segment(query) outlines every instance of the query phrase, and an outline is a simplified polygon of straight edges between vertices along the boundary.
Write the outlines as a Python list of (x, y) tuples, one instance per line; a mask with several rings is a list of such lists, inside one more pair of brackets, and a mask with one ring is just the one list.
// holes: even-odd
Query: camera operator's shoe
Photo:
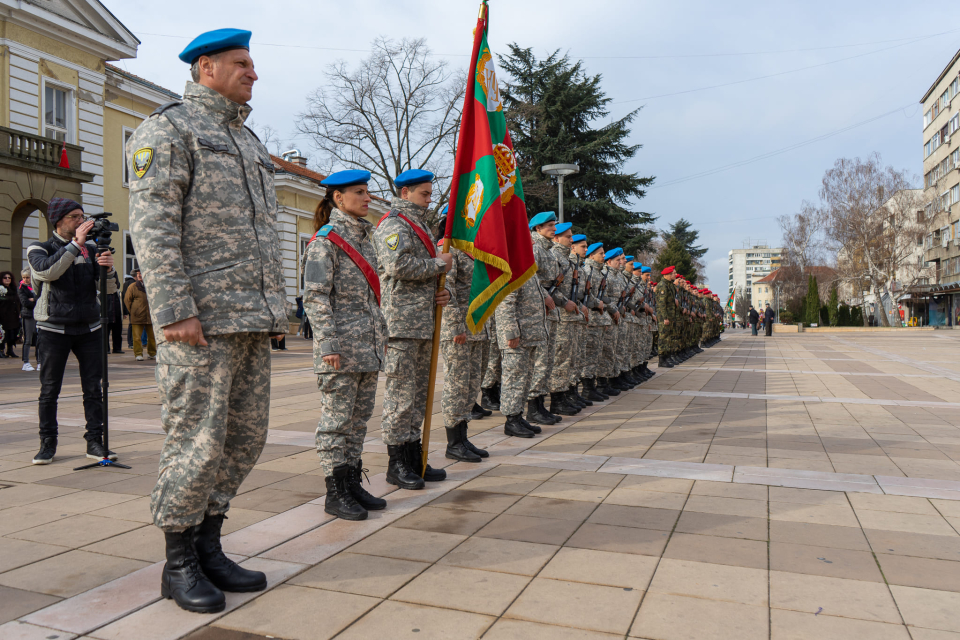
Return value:
[(31, 372), (35, 371), (34, 367), (28, 362), (25, 362), (22, 367), (22, 371), (26, 371)]
[(142, 355), (138, 356), (136, 356), (135, 360), (138, 361), (143, 361), (144, 359)]
[(205, 576), (221, 591), (236, 592), (252, 592), (264, 590), (267, 586), (267, 580), (264, 572), (247, 570), (224, 555), (221, 544), (221, 530), (225, 515), (212, 516), (207, 514), (202, 522), (196, 529), (195, 547), (197, 559)]
[(44, 465), (52, 463), (57, 447), (57, 437), (47, 437), (45, 438), (41, 438), (41, 446), (39, 452), (32, 460), (32, 464), (39, 465)]
[(161, 597), (172, 600), (182, 609), (199, 613), (214, 613), (222, 611), (225, 607), (225, 597), (222, 591), (209, 580), (201, 568), (196, 552), (194, 539), (198, 527), (191, 527), (182, 532), (165, 532), (166, 559), (161, 578)]
[(107, 451), (103, 446), (101, 442), (95, 441), (88, 441), (87, 444), (86, 457), (90, 459), (99, 460), (106, 458), (113, 460), (117, 460), (117, 454), (111, 451)]

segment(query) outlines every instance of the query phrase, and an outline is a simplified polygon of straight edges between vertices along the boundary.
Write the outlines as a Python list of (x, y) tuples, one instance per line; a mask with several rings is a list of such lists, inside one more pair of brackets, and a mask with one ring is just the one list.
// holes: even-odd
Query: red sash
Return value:
[[(437, 254), (432, 239), (420, 226), (414, 223), (401, 213), (397, 212), (397, 216), (406, 222), (413, 230), (417, 235), (430, 254), (432, 258), (436, 258)], [(383, 220), (390, 216), (389, 212), (379, 219), (377, 226), (379, 227)]]
[[(378, 275), (366, 259), (354, 247), (335, 232), (331, 230), (323, 236), (330, 240), (346, 254), (362, 272), (375, 295), (379, 307), (381, 298), (380, 282)], [(319, 230), (311, 239), (310, 243), (319, 235)]]

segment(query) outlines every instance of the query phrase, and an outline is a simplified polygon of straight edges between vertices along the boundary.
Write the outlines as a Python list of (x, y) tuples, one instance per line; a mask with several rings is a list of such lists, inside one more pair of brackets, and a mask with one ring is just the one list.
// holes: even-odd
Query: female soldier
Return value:
[(325, 512), (347, 520), (367, 519), (367, 511), (385, 509), (386, 501), (369, 494), (361, 485), (362, 464), (361, 457), (367, 422), (373, 414), (378, 376), (383, 361), (385, 344), (385, 322), (379, 307), (380, 293), (376, 254), (369, 237), (374, 228), (365, 218), (371, 198), (366, 187), (371, 174), (367, 171), (349, 170), (335, 173), (322, 182), (327, 191), (314, 216), (315, 236), (309, 244), (304, 257), (304, 307), (314, 334), (314, 363), (322, 396), (322, 413), (316, 434), (317, 449), (326, 480)]

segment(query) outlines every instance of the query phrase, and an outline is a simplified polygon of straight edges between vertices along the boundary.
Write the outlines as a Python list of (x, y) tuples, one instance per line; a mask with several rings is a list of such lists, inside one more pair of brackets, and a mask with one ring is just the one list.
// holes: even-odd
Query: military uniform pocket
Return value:
[(157, 357), (157, 364), (196, 367), (209, 367), (212, 360), (210, 347), (194, 346), (184, 342), (163, 342), (158, 346)]
[(386, 350), (384, 365), (384, 372), (386, 376), (397, 378), (403, 376), (403, 365), (407, 359), (406, 355), (409, 345), (404, 342), (396, 341), (398, 342), (388, 342)]

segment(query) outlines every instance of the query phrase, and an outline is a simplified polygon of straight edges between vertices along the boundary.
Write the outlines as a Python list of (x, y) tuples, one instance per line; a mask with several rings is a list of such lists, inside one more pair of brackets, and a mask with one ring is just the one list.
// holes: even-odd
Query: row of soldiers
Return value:
[(672, 367), (718, 342), (722, 330), (723, 309), (717, 295), (705, 288), (697, 288), (682, 276), (676, 273), (675, 267), (671, 266), (661, 270), (661, 281), (655, 286), (656, 310), (660, 322), (659, 367)]

